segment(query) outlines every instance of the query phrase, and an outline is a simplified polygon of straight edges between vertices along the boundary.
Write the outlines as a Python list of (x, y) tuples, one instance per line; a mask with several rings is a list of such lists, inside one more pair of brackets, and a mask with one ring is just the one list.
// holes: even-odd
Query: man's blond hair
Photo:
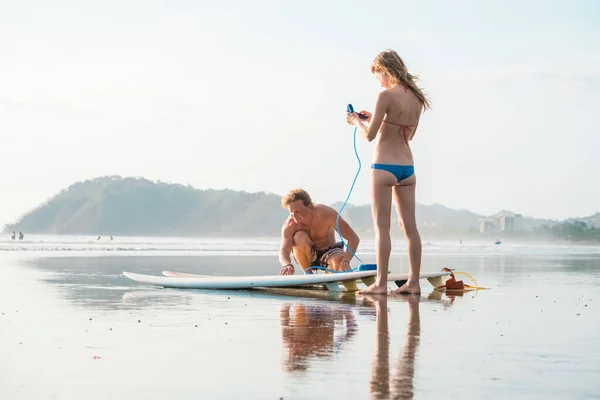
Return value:
[(306, 207), (312, 208), (314, 207), (310, 195), (304, 190), (299, 188), (290, 191), (283, 197), (281, 203), (283, 208), (287, 208), (289, 204), (299, 200), (301, 200)]

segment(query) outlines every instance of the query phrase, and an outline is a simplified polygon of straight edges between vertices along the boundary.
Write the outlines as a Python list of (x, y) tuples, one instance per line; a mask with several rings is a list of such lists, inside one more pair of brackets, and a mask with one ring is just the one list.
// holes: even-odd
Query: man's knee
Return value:
[(343, 257), (343, 253), (339, 252), (340, 253), (336, 252), (330, 256), (326, 262), (328, 263), (326, 264), (333, 264), (337, 266), (341, 264)]
[(336, 252), (330, 256), (326, 262), (326, 268), (338, 271), (342, 271), (346, 269), (351, 269), (350, 265), (346, 263), (342, 263), (343, 257), (343, 253), (339, 252)]
[(294, 234), (293, 239), (293, 245), (294, 247), (303, 248), (310, 247), (310, 239), (307, 233), (303, 231), (299, 231)]

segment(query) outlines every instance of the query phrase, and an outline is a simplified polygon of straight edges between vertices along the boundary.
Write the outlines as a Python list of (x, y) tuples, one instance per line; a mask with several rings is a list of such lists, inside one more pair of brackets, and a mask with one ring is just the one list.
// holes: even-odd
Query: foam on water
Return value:
[[(0, 251), (13, 252), (90, 252), (97, 253), (109, 252), (113, 253), (144, 252), (190, 253), (197, 255), (278, 255), (280, 242), (278, 238), (213, 238), (114, 236), (112, 241), (109, 236), (102, 236), (97, 241), (97, 236), (83, 235), (28, 235), (22, 240), (11, 240), (9, 236), (0, 239)], [(506, 242), (496, 246), (492, 241), (487, 242), (483, 240), (458, 242), (423, 240), (423, 253), (496, 254), (600, 254), (600, 245), (544, 244), (524, 244)], [(357, 255), (375, 255), (375, 241), (369, 238), (362, 238)], [(405, 240), (394, 238), (392, 252), (397, 254), (406, 252)]]

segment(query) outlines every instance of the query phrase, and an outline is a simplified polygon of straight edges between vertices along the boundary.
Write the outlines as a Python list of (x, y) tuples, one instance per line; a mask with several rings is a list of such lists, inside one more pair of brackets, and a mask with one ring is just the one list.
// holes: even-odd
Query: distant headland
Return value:
[[(287, 211), (281, 207), (281, 195), (263, 192), (250, 193), (244, 191), (203, 189), (133, 177), (105, 176), (74, 183), (24, 215), (15, 222), (4, 227), (4, 233), (21, 232), (28, 234), (136, 235), (145, 236), (196, 236), (267, 237), (278, 236)], [(426, 238), (460, 240), (464, 238), (480, 236), (509, 236), (515, 239), (546, 240), (600, 241), (600, 212), (588, 217), (558, 221), (533, 218), (504, 210), (492, 216), (481, 215), (465, 210), (454, 210), (438, 204), (427, 205), (417, 204), (417, 218), (420, 232)], [(349, 204), (344, 208), (343, 215), (358, 233), (372, 235), (373, 229), (370, 205), (356, 206)], [(394, 212), (392, 235), (402, 236)], [(339, 203), (329, 204), (337, 210), (343, 205)]]

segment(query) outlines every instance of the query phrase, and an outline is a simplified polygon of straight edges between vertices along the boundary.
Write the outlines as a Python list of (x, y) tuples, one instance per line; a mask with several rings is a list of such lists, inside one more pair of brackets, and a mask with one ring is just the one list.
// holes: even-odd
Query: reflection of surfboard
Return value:
[[(319, 285), (325, 285), (329, 291), (341, 291), (340, 284), (346, 287), (348, 291), (357, 291), (356, 282), (362, 282), (367, 285), (374, 282), (377, 271), (365, 271), (322, 274), (280, 275), (248, 276), (215, 276), (184, 274), (167, 271), (162, 273), (168, 276), (153, 276), (127, 272), (123, 272), (125, 276), (137, 282), (171, 288), (206, 289), (248, 289), (262, 287), (299, 287)], [(449, 272), (437, 272), (433, 273), (422, 273), (420, 278), (427, 278), (435, 287), (439, 279), (441, 283), (441, 277), (449, 275)], [(398, 283), (408, 278), (408, 273), (402, 274), (390, 274), (388, 279)]]

